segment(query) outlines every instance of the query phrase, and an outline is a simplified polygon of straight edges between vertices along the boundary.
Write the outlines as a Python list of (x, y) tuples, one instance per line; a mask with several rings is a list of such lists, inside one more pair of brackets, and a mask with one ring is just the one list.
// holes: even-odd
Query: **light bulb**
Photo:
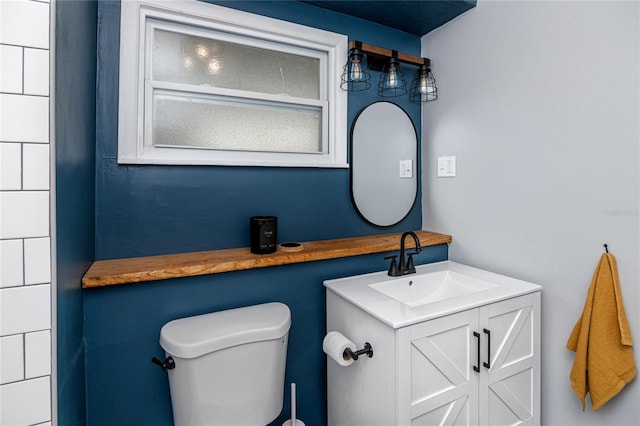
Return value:
[(359, 60), (353, 59), (352, 62), (351, 66), (350, 79), (352, 81), (359, 81), (363, 78), (362, 68)]
[(389, 69), (389, 71), (387, 81), (387, 87), (391, 88), (395, 88), (398, 84), (396, 68), (395, 66), (391, 65)]
[(424, 95), (426, 95), (429, 91), (429, 89), (426, 75), (422, 75), (420, 76), (419, 87), (419, 92)]
[(194, 61), (192, 56), (185, 56), (183, 60), (184, 67), (188, 69), (190, 69), (193, 67)]

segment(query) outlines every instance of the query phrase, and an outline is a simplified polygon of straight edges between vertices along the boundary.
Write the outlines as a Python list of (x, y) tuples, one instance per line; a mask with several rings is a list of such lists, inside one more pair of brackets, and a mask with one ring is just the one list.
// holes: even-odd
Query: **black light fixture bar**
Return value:
[[(354, 40), (349, 43), (349, 49), (357, 49), (361, 52), (367, 55), (369, 68), (378, 71), (382, 69), (384, 65), (388, 63), (390, 58), (395, 57), (393, 56), (394, 50), (380, 47)], [(425, 58), (401, 52), (395, 51), (397, 54), (395, 58), (401, 63), (409, 64), (415, 66), (425, 65), (430, 66), (431, 62), (429, 58)]]

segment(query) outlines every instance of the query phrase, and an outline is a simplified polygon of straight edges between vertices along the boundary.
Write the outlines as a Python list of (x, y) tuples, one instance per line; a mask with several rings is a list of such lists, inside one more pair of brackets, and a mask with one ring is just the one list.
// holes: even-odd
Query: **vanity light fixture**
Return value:
[(349, 45), (349, 57), (343, 69), (340, 87), (346, 91), (361, 91), (369, 89), (371, 85), (369, 69), (381, 72), (378, 87), (378, 94), (382, 97), (394, 97), (401, 96), (407, 93), (407, 84), (400, 66), (406, 64), (418, 67), (417, 73), (410, 90), (410, 100), (416, 102), (427, 102), (437, 99), (437, 89), (435, 85), (435, 79), (430, 69), (431, 63), (430, 59), (375, 46), (358, 41), (351, 41)]
[(361, 91), (368, 90), (371, 85), (371, 75), (370, 75), (366, 60), (361, 50), (362, 44), (361, 42), (354, 42), (354, 47), (351, 47), (349, 53), (349, 57), (343, 69), (343, 73), (341, 77), (341, 89), (348, 91)]
[(378, 84), (378, 95), (382, 97), (396, 97), (401, 96), (407, 93), (406, 87), (407, 83), (404, 77), (404, 73), (400, 69), (400, 64), (397, 58), (397, 52), (393, 50), (393, 55), (384, 66), (380, 75), (380, 80)]
[(425, 63), (419, 67), (415, 77), (414, 77), (410, 91), (410, 100), (416, 102), (429, 102), (437, 99), (437, 88), (435, 83), (435, 79), (430, 69), (429, 65)]

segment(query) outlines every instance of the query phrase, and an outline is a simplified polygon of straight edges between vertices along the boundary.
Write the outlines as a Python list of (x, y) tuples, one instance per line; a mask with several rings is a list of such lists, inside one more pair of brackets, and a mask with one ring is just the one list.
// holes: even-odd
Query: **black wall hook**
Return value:
[(606, 253), (609, 253), (608, 246), (607, 244), (604, 244), (604, 246)]

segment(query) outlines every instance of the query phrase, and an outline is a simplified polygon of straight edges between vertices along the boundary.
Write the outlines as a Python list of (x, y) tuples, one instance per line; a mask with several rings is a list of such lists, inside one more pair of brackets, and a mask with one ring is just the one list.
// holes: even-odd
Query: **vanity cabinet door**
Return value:
[(539, 400), (540, 378), (540, 292), (527, 295), (484, 306), (479, 308), (479, 327), (478, 331), (481, 335), (481, 372), (479, 376), (479, 424), (496, 426), (505, 425), (537, 425), (540, 421), (540, 404)]
[(411, 326), (398, 330), (398, 425), (441, 425), (464, 426), (478, 424), (478, 375), (471, 368), (476, 361), (477, 339), (472, 335), (478, 324), (478, 310), (473, 309)]
[(540, 293), (537, 292), (428, 321), (397, 330), (397, 425), (440, 425), (463, 426), (540, 425)]

